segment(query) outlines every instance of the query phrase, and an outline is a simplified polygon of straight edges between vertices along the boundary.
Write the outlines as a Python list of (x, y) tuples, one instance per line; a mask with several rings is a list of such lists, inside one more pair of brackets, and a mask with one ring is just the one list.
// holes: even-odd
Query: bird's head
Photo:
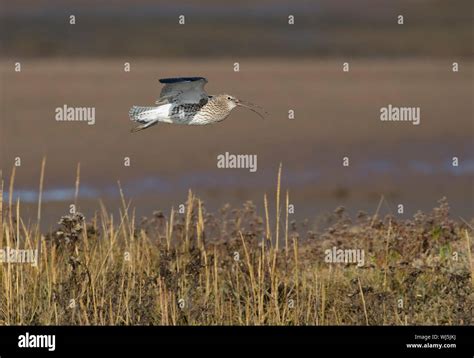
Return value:
[(243, 107), (249, 109), (260, 116), (261, 118), (265, 117), (259, 112), (255, 109), (256, 105), (240, 100), (233, 96), (227, 94), (223, 94), (219, 96), (222, 101), (224, 102), (228, 109), (230, 111), (236, 107), (238, 106)]
[(225, 105), (228, 109), (229, 111), (235, 108), (238, 104), (239, 100), (236, 98), (230, 95), (226, 94), (223, 94), (219, 96), (221, 100)]

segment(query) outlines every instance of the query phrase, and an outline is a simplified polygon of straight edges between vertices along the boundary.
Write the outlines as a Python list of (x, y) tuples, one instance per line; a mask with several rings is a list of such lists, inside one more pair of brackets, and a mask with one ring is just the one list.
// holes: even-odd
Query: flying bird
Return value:
[(208, 95), (204, 89), (205, 84), (209, 81), (202, 77), (181, 77), (179, 78), (167, 78), (158, 80), (164, 85), (161, 91), (159, 99), (155, 102), (156, 106), (134, 106), (130, 108), (129, 115), (130, 119), (139, 124), (130, 131), (136, 132), (150, 127), (160, 122), (164, 123), (194, 125), (204, 125), (216, 123), (224, 120), (236, 106), (246, 107), (263, 118), (265, 117), (255, 109), (256, 105), (242, 101), (228, 94)]

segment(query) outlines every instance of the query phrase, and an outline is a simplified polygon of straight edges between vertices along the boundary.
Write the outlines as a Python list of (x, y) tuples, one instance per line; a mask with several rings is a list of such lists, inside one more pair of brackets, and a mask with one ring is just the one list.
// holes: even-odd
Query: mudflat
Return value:
[[(67, 209), (74, 191), (77, 164), (80, 163), (79, 207), (89, 216), (97, 209), (99, 198), (114, 211), (119, 201), (118, 180), (140, 216), (147, 215), (154, 209), (166, 210), (185, 201), (189, 188), (206, 201), (206, 208), (216, 209), (229, 202), (240, 204), (249, 199), (261, 206), (265, 191), (273, 197), (279, 163), (283, 165), (282, 187), (289, 190), (296, 217), (313, 218), (340, 205), (345, 205), (350, 210), (374, 210), (382, 195), (388, 200), (387, 210), (396, 210), (398, 203), (405, 203), (405, 214), (410, 215), (419, 209), (431, 209), (442, 196), (446, 196), (455, 215), (472, 217), (474, 160), (472, 151), (473, 115), (473, 63), (460, 61), (459, 72), (452, 72), (452, 61), (426, 61), (422, 59), (370, 60), (350, 60), (350, 72), (343, 72), (344, 59), (241, 59), (239, 72), (234, 72), (234, 59), (206, 60), (132, 60), (130, 73), (124, 71), (126, 59), (50, 60), (30, 59), (22, 61), (22, 72), (14, 72), (14, 60), (1, 60), (2, 84), (0, 135), (1, 147), (1, 167), (6, 185), (16, 158), (21, 158), (21, 166), (16, 168), (15, 187), (22, 203), (23, 213), (34, 215), (41, 160), (47, 157), (43, 204), (44, 222), (54, 223)], [(265, 121), (246, 109), (237, 109), (224, 122), (209, 126), (177, 126), (162, 124), (138, 133), (129, 133), (132, 126), (127, 114), (131, 105), (153, 105), (160, 92), (159, 78), (175, 76), (203, 76), (209, 80), (206, 89), (210, 94), (227, 93), (262, 106), (269, 114)], [(380, 121), (380, 109), (389, 106), (420, 107), (420, 123)], [(217, 168), (217, 157), (226, 153), (257, 155), (257, 170)], [(65, 107), (95, 107), (95, 124), (55, 120), (55, 109)], [(349, 166), (343, 166), (344, 157), (349, 158)], [(458, 158), (459, 166), (453, 166), (453, 157)], [(294, 119), (289, 119), (289, 110), (294, 111)], [(130, 166), (124, 165), (128, 157)]]

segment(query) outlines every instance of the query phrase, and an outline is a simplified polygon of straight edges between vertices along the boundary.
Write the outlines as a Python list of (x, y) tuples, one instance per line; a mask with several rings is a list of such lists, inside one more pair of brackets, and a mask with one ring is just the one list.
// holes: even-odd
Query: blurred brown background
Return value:
[[(360, 210), (374, 211), (382, 194), (387, 198), (386, 213), (403, 202), (407, 215), (432, 208), (442, 196), (447, 196), (455, 215), (473, 217), (473, 54), (472, 3), (468, 1), (358, 1), (245, 1), (233, 2), (205, 1), (196, 2), (116, 1), (24, 1), (20, 4), (1, 2), (1, 76), (0, 167), (8, 181), (15, 156), (23, 158), (14, 184), (23, 203), (23, 213), (34, 217), (41, 158), (47, 156), (43, 215), (48, 226), (66, 211), (73, 197), (76, 165), (81, 162), (80, 209), (90, 216), (98, 208), (97, 199), (101, 198), (112, 212), (118, 212), (118, 179), (140, 215), (149, 215), (155, 209), (167, 210), (185, 201), (187, 189), (194, 189), (212, 211), (229, 202), (237, 205), (251, 199), (261, 208), (264, 191), (273, 196), (279, 162), (283, 163), (283, 188), (288, 188), (298, 218), (314, 219), (342, 204), (354, 213)], [(271, 115), (265, 121), (239, 108), (224, 122), (215, 126), (189, 127), (162, 125), (131, 135), (127, 113), (131, 104), (152, 105), (159, 93), (158, 78), (189, 75), (206, 76), (208, 93), (229, 93), (263, 106)], [(379, 119), (380, 107), (388, 105), (421, 107), (421, 126), (406, 123), (382, 123)], [(96, 107), (96, 124), (56, 122), (54, 109), (62, 105)], [(258, 172), (216, 168), (216, 156), (225, 152), (258, 155)], [(342, 168), (342, 156), (350, 156), (350, 168)], [(350, 62), (350, 73), (342, 73), (342, 62)], [(186, 26), (178, 25), (178, 15), (186, 15)], [(451, 167), (452, 156), (459, 157), (460, 167)], [(396, 24), (398, 14), (405, 16), (405, 26)], [(14, 62), (22, 63), (22, 72), (14, 73)], [(131, 157), (131, 167), (123, 167), (123, 157)], [(123, 72), (124, 62), (131, 62), (131, 73)], [(288, 120), (288, 109), (295, 110), (296, 120)], [(452, 62), (459, 62), (460, 72), (452, 72)], [(287, 25), (289, 14), (295, 15), (295, 25)], [(233, 62), (240, 62), (240, 73), (233, 72)], [(76, 25), (69, 25), (70, 14), (76, 15)]]
[[(124, 56), (139, 57), (181, 57), (192, 58), (196, 56), (209, 58), (241, 56), (250, 57), (284, 57), (299, 58), (303, 56), (400, 57), (406, 56), (443, 57), (471, 57), (473, 38), (472, 24), (473, 16), (472, 1), (466, 0), (447, 1), (443, 0), (322, 0), (318, 1), (300, 0), (219, 1), (215, 0), (191, 1), (113, 0), (105, 1), (83, 0), (29, 0), (18, 2), (2, 0), (1, 13), (3, 30), (1, 34), (4, 56), (55, 56), (106, 57)], [(76, 26), (66, 26), (70, 14), (77, 16)], [(396, 22), (398, 14), (405, 15), (405, 25), (401, 27)], [(290, 14), (296, 16), (295, 26), (286, 26)], [(186, 15), (186, 27), (178, 24), (178, 15)]]

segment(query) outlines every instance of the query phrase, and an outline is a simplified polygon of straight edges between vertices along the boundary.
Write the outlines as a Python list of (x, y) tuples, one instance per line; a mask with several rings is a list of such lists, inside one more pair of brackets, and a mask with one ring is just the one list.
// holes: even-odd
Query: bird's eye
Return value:
[(229, 96), (226, 98), (229, 100), (233, 99)]

